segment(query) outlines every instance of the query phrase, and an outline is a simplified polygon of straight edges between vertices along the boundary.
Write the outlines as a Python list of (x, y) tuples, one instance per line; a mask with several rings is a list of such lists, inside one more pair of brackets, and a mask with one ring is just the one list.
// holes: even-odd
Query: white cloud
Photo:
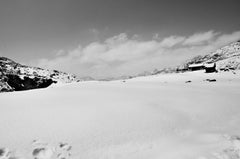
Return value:
[(238, 40), (240, 36), (240, 32), (236, 32), (229, 34), (222, 34), (211, 31), (198, 33), (192, 35), (187, 38), (182, 36), (173, 36), (167, 37), (160, 41), (154, 39), (146, 41), (141, 41), (134, 38), (130, 38), (124, 33), (118, 35), (107, 39), (103, 42), (94, 42), (84, 47), (80, 46), (75, 49), (66, 51), (61, 50), (54, 59), (40, 59), (38, 62), (38, 66), (52, 69), (56, 69), (68, 72), (74, 73), (80, 76), (92, 76), (96, 78), (101, 78), (113, 76), (129, 75), (139, 73), (148, 70), (152, 70), (155, 68), (160, 68), (170, 66), (177, 65), (189, 58), (201, 54), (208, 53), (222, 46), (234, 41)]
[(197, 33), (188, 37), (184, 42), (183, 44), (186, 45), (200, 45), (210, 41), (220, 33), (217, 33), (213, 31), (207, 31), (209, 32), (205, 32)]
[(166, 47), (172, 47), (183, 42), (186, 38), (181, 36), (171, 36), (167, 38), (166, 38), (161, 42), (161, 46)]
[(65, 50), (59, 50), (56, 52), (56, 56), (61, 56), (67, 53), (66, 52)]
[(121, 44), (127, 41), (128, 39), (129, 41), (127, 34), (126, 33), (122, 33), (116, 36), (114, 36), (110, 38), (109, 37), (106, 41), (105, 39), (105, 43), (109, 45), (109, 46), (113, 46), (113, 47), (117, 45)]

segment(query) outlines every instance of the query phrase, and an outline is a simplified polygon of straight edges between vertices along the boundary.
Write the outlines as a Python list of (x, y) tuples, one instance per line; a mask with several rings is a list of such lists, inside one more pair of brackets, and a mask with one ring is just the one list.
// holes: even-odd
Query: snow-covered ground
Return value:
[[(48, 143), (48, 147), (56, 148), (58, 142), (66, 142), (72, 146), (71, 154), (70, 158), (77, 159), (207, 159), (236, 159), (240, 157), (240, 117), (240, 72), (227, 72), (208, 74), (199, 71), (194, 72), (175, 74), (169, 74), (135, 78), (135, 79), (106, 82), (102, 81), (81, 82), (77, 83), (51, 87), (46, 89), (33, 90), (21, 92), (5, 93), (0, 93), (0, 147), (6, 147), (13, 151), (18, 158), (32, 158), (32, 151), (36, 142), (46, 146), (44, 142)], [(216, 79), (216, 82), (210, 82), (205, 80), (208, 79)], [(54, 154), (51, 158), (55, 158), (59, 154)], [(45, 154), (51, 156), (51, 153), (47, 151)], [(41, 140), (31, 143), (36, 139)], [(53, 152), (60, 151), (55, 149)]]

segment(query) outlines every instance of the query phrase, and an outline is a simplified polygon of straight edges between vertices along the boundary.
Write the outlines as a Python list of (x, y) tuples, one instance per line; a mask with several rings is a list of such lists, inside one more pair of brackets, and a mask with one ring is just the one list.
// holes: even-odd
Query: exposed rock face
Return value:
[(13, 88), (9, 86), (7, 82), (0, 80), (0, 92), (6, 92), (13, 91)]
[(38, 77), (30, 78), (26, 76), (22, 79), (17, 75), (12, 74), (8, 74), (6, 75), (8, 79), (7, 81), (8, 85), (16, 91), (26, 90), (40, 88), (45, 88), (51, 85), (51, 84), (55, 82), (51, 79), (47, 79)]
[(53, 71), (35, 67), (31, 67), (23, 65), (17, 63), (12, 60), (5, 57), (0, 57), (0, 92), (16, 91), (33, 89), (40, 88), (45, 88), (49, 86), (53, 83), (61, 82), (62, 83), (68, 83), (72, 82), (77, 81), (77, 80), (76, 76), (55, 70), (53, 70)]

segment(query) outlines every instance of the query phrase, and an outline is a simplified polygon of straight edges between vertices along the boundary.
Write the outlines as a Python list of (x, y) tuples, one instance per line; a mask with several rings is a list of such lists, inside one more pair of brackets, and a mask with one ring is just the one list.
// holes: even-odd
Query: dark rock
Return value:
[(35, 148), (32, 153), (33, 156), (35, 156), (39, 154), (41, 152), (45, 150), (45, 148)]
[(18, 75), (10, 74), (8, 74), (6, 75), (8, 79), (7, 81), (8, 85), (14, 89), (16, 91), (26, 90), (33, 89), (41, 88), (45, 88), (51, 85), (51, 84), (55, 82), (51, 79), (47, 79), (38, 77), (30, 78), (25, 76), (22, 80)]
[(206, 81), (211, 82), (216, 82), (216, 79), (206, 79)]
[(3, 156), (4, 152), (5, 152), (4, 149), (0, 149), (0, 156)]
[(0, 79), (0, 92), (10, 92), (14, 90), (13, 88), (9, 86), (7, 82), (7, 78), (5, 77), (2, 78), (4, 79)]

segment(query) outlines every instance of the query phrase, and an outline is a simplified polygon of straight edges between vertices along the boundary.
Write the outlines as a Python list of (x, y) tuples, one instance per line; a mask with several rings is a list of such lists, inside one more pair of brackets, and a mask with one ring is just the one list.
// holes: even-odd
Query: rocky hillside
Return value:
[(62, 83), (68, 83), (73, 82), (77, 80), (76, 76), (55, 70), (48, 70), (40, 68), (27, 66), (17, 63), (12, 60), (5, 57), (0, 57), (0, 92), (13, 91), (27, 90), (29, 89), (44, 88), (49, 86), (53, 83), (61, 82)]
[(232, 43), (217, 50), (211, 53), (204, 56), (200, 56), (194, 57), (194, 58), (187, 61), (187, 62), (177, 68), (182, 69), (187, 68), (187, 66), (191, 64), (204, 63), (216, 63), (217, 69), (220, 70), (229, 70), (229, 69), (233, 70), (240, 69), (240, 41), (234, 43)]
[[(197, 56), (176, 67), (172, 67), (160, 69), (156, 69), (152, 71), (146, 71), (135, 76), (131, 76), (131, 78), (142, 76), (146, 76), (160, 74), (173, 73), (189, 71), (188, 66), (192, 64), (196, 64), (201, 63), (205, 64), (208, 63), (216, 63), (216, 69), (220, 71), (224, 71), (240, 69), (240, 40), (237, 42), (235, 42), (221, 48), (215, 51), (203, 56)], [(128, 78), (122, 78), (125, 79), (129, 79), (130, 77)]]

